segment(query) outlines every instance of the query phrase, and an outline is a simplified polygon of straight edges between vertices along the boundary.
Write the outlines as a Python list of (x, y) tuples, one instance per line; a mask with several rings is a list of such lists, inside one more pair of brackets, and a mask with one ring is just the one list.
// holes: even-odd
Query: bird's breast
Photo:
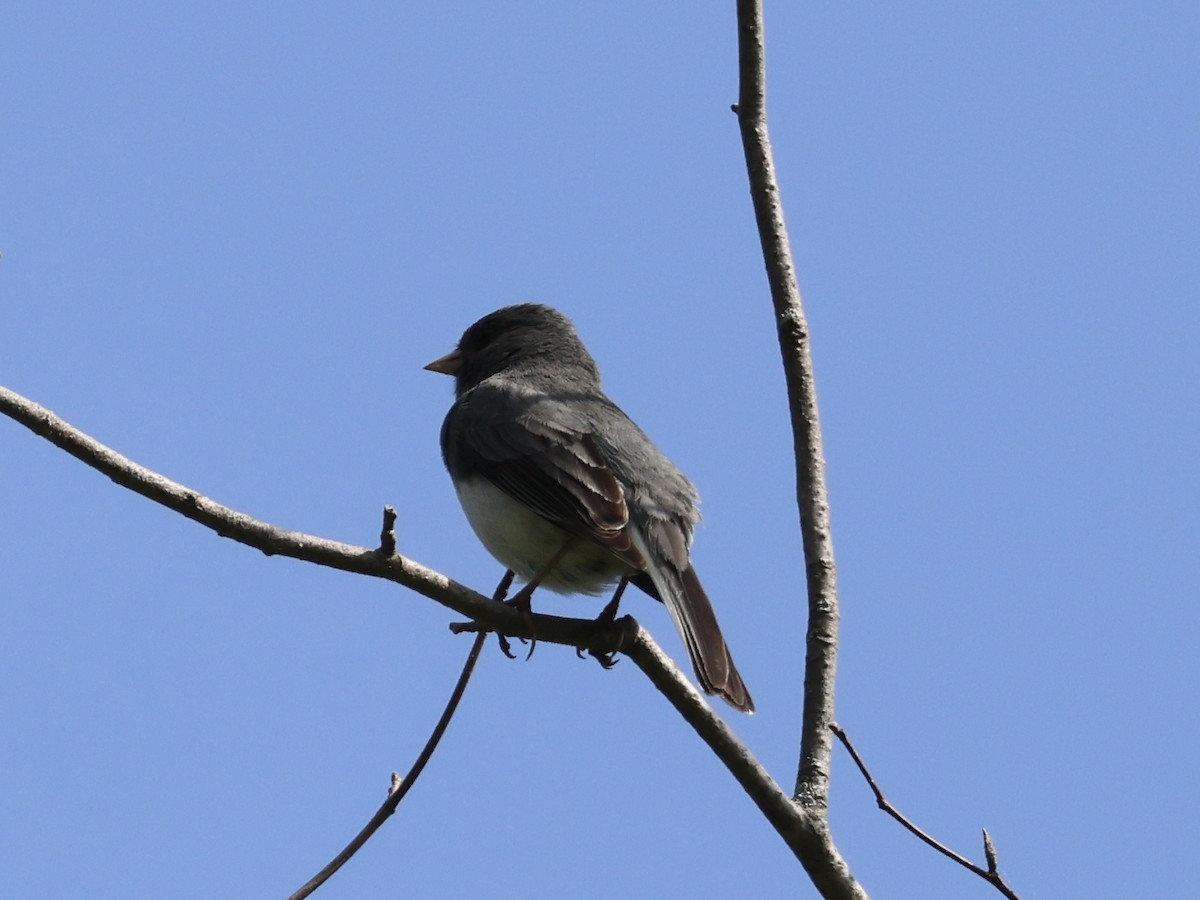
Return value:
[[(459, 480), (456, 491), (468, 521), (483, 545), (500, 562), (527, 582), (541, 573), (570, 537), (567, 531), (541, 516), (484, 478)], [(541, 583), (546, 589), (565, 594), (600, 594), (622, 576), (630, 572), (629, 568), (600, 545), (583, 538), (578, 538)]]

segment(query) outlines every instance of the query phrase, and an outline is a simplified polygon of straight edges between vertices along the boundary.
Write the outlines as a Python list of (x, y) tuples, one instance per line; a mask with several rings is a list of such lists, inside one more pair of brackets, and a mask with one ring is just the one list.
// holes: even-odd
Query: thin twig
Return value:
[[(423, 770), (443, 735), (464, 693), (487, 636), (486, 632), (480, 632), (473, 643), (451, 696), (444, 711), (422, 751), (404, 778), (393, 772), (388, 797), (368, 823), (343, 850), (306, 884), (291, 896), (290, 900), (304, 900), (347, 862), (394, 812)], [(493, 602), (503, 602), (514, 578), (514, 574), (510, 569), (502, 578), (493, 595)], [(388, 534), (395, 521), (395, 511), (390, 507), (385, 507), (384, 522), (384, 535)]]
[(368, 822), (343, 850), (306, 884), (290, 896), (290, 900), (302, 900), (310, 895), (349, 860), (394, 812), (422, 772), (436, 748), (456, 710), (465, 690), (486, 639), (486, 634), (479, 634), (473, 643), (455, 687), (443, 712), (421, 752), (406, 775), (399, 780), (393, 772), (392, 785), (387, 798)]
[(981, 868), (937, 840), (917, 826), (901, 813), (887, 800), (845, 731), (835, 723), (830, 726), (831, 731), (843, 744), (873, 793), (879, 807), (917, 837), (931, 847), (982, 878), (1011, 900), (1019, 900), (1018, 895), (1005, 882), (998, 872), (996, 852), (988, 831), (983, 830), (984, 853), (988, 863), (988, 869)]

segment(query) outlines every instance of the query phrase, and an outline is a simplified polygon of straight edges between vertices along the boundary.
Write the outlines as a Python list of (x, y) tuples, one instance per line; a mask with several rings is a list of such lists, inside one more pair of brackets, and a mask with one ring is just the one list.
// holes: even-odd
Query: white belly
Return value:
[[(499, 562), (527, 581), (539, 575), (568, 539), (568, 533), (511, 497), (485, 479), (479, 478), (456, 485), (458, 497), (470, 524), (482, 543)], [(546, 588), (562, 594), (601, 594), (621, 576), (632, 570), (598, 544), (582, 539), (578, 539), (540, 584)]]

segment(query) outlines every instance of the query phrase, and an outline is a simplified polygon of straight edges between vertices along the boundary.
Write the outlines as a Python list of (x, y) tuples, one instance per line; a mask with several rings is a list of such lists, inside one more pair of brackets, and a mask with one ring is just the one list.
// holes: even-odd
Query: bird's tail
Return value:
[(733, 662), (710, 601), (691, 565), (679, 574), (668, 563), (659, 561), (646, 573), (641, 573), (633, 581), (649, 593), (663, 601), (685, 643), (699, 685), (707, 693), (720, 696), (738, 710), (753, 714), (755, 707), (747, 688)]
[(754, 703), (739, 672), (735, 666), (710, 601), (691, 565), (679, 575), (679, 591), (668, 590), (664, 601), (685, 641), (700, 686), (708, 693), (720, 696), (734, 707), (749, 714), (754, 712)]

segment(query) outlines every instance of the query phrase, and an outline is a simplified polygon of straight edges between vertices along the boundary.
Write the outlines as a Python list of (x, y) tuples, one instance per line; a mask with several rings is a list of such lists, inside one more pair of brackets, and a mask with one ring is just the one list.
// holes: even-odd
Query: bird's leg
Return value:
[(630, 576), (624, 576), (619, 582), (613, 596), (603, 609), (595, 621), (599, 624), (610, 624), (615, 621), (620, 601), (626, 588), (630, 581)]
[(568, 537), (561, 547), (537, 575), (528, 582), (508, 603), (519, 611), (523, 621), (529, 632), (530, 647), (526, 659), (531, 658), (537, 643), (536, 634), (532, 617), (531, 601), (532, 593), (550, 573), (574, 543), (576, 539), (573, 535)]
[[(597, 626), (610, 625), (615, 621), (621, 598), (629, 581), (629, 576), (625, 576), (619, 581), (613, 596), (594, 621)], [(596, 658), (604, 669), (611, 669), (616, 663), (614, 656), (617, 651), (605, 653), (599, 653), (588, 650), (588, 654)], [(583, 658), (585, 648), (576, 647), (578, 657)]]
[[(493, 600), (496, 602), (504, 602), (515, 576), (514, 570), (508, 569), (502, 578), (493, 594)], [(507, 637), (499, 632), (495, 632), (499, 646), (503, 653), (510, 659), (516, 659), (516, 655), (512, 652), (510, 643)]]

